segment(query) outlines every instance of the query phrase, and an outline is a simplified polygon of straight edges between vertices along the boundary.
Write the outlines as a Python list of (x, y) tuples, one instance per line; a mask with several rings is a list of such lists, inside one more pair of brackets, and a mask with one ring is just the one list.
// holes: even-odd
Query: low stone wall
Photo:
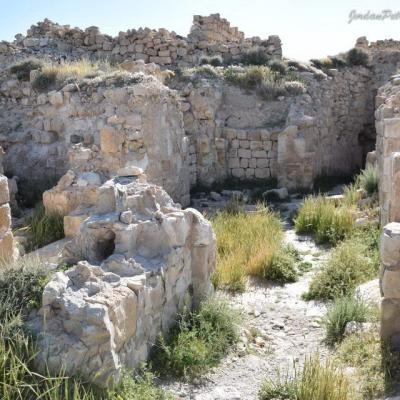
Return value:
[(2, 163), (3, 151), (0, 146), (0, 266), (5, 262), (13, 260), (16, 256), (11, 228), (11, 210), (9, 204), (10, 199), (8, 186), (8, 182), (7, 178), (3, 174)]
[(48, 19), (31, 26), (26, 36), (20, 34), (16, 35), (16, 41), (12, 44), (5, 42), (0, 43), (0, 66), (7, 57), (14, 57), (39, 54), (59, 57), (64, 55), (68, 58), (80, 58), (84, 57), (120, 61), (127, 59), (156, 63), (160, 65), (170, 65), (180, 67), (196, 65), (202, 56), (218, 56), (227, 61), (238, 59), (246, 52), (255, 50), (263, 52), (267, 58), (278, 59), (282, 58), (281, 42), (278, 36), (270, 36), (265, 40), (255, 37), (246, 39), (243, 33), (236, 28), (231, 26), (227, 20), (220, 18), (219, 14), (213, 14), (207, 17), (194, 16), (191, 32), (187, 38), (162, 28), (157, 30), (146, 28), (133, 29), (126, 32), (120, 32), (116, 38), (101, 33), (98, 27), (92, 26), (84, 30), (54, 23)]
[(167, 333), (176, 320), (178, 313), (197, 305), (206, 296), (212, 292), (211, 275), (215, 265), (215, 238), (210, 223), (195, 209), (181, 210), (162, 188), (147, 183), (144, 174), (133, 177), (118, 177), (103, 184), (99, 189), (99, 200), (96, 206), (86, 210), (88, 214), (74, 238), (64, 249), (64, 260), (78, 264), (66, 272), (57, 272), (44, 289), (41, 325), (46, 334), (39, 336), (39, 362), (55, 373), (64, 367), (67, 374), (80, 375), (103, 387), (119, 381), (122, 368), (135, 368), (147, 359), (150, 350), (160, 333)]

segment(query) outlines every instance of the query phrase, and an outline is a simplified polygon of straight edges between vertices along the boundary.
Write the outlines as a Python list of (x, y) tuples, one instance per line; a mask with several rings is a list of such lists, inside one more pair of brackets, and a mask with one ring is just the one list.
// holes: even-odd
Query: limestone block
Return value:
[(242, 168), (233, 168), (232, 171), (232, 176), (238, 178), (243, 178), (244, 176), (244, 169)]
[(264, 150), (253, 150), (251, 154), (252, 154), (252, 157), (257, 158), (267, 158), (267, 152)]
[(269, 160), (265, 158), (260, 158), (256, 159), (256, 167), (259, 168), (265, 168), (269, 166)]
[(269, 178), (270, 176), (270, 170), (267, 168), (255, 168), (255, 177), (259, 179)]
[(263, 142), (261, 141), (257, 141), (251, 140), (250, 143), (250, 149), (253, 150), (262, 150), (263, 148)]
[(116, 153), (121, 150), (124, 139), (123, 133), (109, 126), (106, 126), (100, 130), (100, 142), (101, 150), (106, 153)]
[(72, 237), (76, 236), (79, 232), (81, 224), (84, 221), (88, 218), (88, 214), (82, 214), (78, 215), (70, 214), (72, 215), (68, 215), (64, 216), (64, 231), (65, 237)]
[(9, 202), (10, 200), (8, 184), (8, 180), (6, 176), (2, 175), (0, 175), (0, 205), (2, 205)]
[(381, 304), (381, 336), (383, 341), (396, 349), (400, 349), (400, 299), (396, 299), (384, 298)]
[(9, 204), (4, 204), (0, 206), (0, 237), (2, 236), (10, 229), (11, 225), (11, 210)]
[(64, 101), (63, 98), (63, 92), (59, 91), (52, 91), (48, 93), (48, 97), (49, 101), (54, 107), (58, 107), (62, 106)]
[(10, 260), (14, 258), (15, 252), (12, 233), (9, 229), (4, 235), (0, 235), (0, 260), (5, 261)]
[(240, 166), (240, 159), (238, 158), (229, 158), (228, 161), (228, 167), (231, 168), (239, 168)]
[(238, 151), (238, 156), (241, 158), (251, 158), (252, 156), (252, 151), (248, 149), (241, 149), (241, 147)]
[(392, 222), (383, 227), (383, 232), (381, 236), (381, 260), (384, 265), (388, 267), (392, 267), (398, 266), (400, 269), (400, 223)]

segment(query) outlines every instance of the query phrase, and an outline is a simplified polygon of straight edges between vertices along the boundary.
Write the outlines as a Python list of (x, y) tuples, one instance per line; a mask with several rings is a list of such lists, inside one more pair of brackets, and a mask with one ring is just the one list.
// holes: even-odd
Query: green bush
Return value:
[(286, 92), (290, 95), (296, 96), (297, 95), (304, 94), (306, 90), (305, 86), (302, 82), (296, 81), (290, 81), (284, 83), (284, 88)]
[(348, 207), (343, 207), (336, 205), (334, 201), (320, 195), (316, 197), (308, 197), (298, 212), (294, 220), (296, 232), (302, 234), (314, 234), (317, 243), (328, 243), (335, 244), (347, 237), (354, 229), (354, 213), (352, 209)]
[(264, 278), (280, 284), (282, 284), (296, 281), (298, 277), (296, 266), (296, 260), (293, 255), (289, 251), (285, 251), (286, 249), (281, 250), (273, 255), (271, 260), (269, 264), (265, 269)]
[(354, 400), (354, 392), (350, 384), (343, 371), (337, 367), (333, 360), (328, 360), (325, 362), (320, 361), (319, 354), (307, 357), (302, 368), (295, 367), (294, 376), (290, 377), (286, 373), (282, 378), (282, 374), (278, 374), (276, 380), (266, 380), (261, 389), (258, 396), (259, 400)]
[(247, 65), (256, 65), (260, 66), (263, 65), (267, 65), (269, 61), (269, 58), (265, 51), (259, 50), (253, 50), (255, 51), (250, 51), (242, 55), (240, 60), (242, 64)]
[(311, 299), (330, 300), (346, 296), (352, 295), (357, 285), (372, 279), (376, 276), (378, 267), (376, 260), (371, 256), (375, 253), (368, 246), (363, 239), (356, 237), (352, 237), (339, 244), (332, 252), (328, 260), (319, 272), (314, 277), (311, 282), (309, 290), (304, 296), (305, 299)]
[(363, 189), (370, 195), (371, 195), (378, 192), (379, 188), (379, 174), (377, 166), (374, 166), (370, 165), (365, 169), (363, 170), (357, 178), (357, 184)]
[(268, 65), (271, 70), (272, 71), (280, 73), (282, 75), (283, 75), (287, 72), (287, 68), (286, 64), (282, 61), (278, 60), (274, 60), (270, 62), (269, 61)]
[(33, 70), (37, 70), (42, 68), (44, 63), (39, 60), (35, 59), (27, 59), (11, 66), (10, 71), (12, 73), (17, 75), (18, 80), (23, 81), (29, 81), (30, 79), (30, 72)]
[(345, 329), (347, 323), (353, 321), (361, 323), (366, 322), (371, 313), (371, 306), (361, 299), (351, 296), (347, 296), (349, 297), (337, 298), (329, 308), (325, 318), (326, 334), (326, 341), (328, 345), (333, 345), (343, 340)]
[(202, 303), (198, 311), (184, 314), (178, 324), (171, 332), (167, 339), (161, 338), (156, 345), (153, 361), (153, 365), (160, 374), (168, 375), (181, 376), (188, 378), (192, 378), (199, 375), (218, 363), (221, 358), (226, 354), (229, 349), (238, 339), (238, 330), (241, 319), (241, 313), (232, 309), (225, 300), (215, 297)]
[(40, 91), (45, 91), (51, 89), (55, 84), (57, 80), (57, 72), (54, 70), (49, 70), (51, 71), (47, 71), (43, 72), (43, 71), (37, 75), (35, 79), (32, 83), (32, 87), (37, 90)]
[(214, 67), (222, 66), (223, 65), (223, 61), (222, 57), (218, 56), (212, 56), (210, 59), (209, 63)]
[(30, 249), (33, 250), (44, 246), (55, 241), (62, 239), (64, 235), (63, 216), (56, 212), (46, 212), (42, 204), (40, 202), (35, 208), (32, 216), (29, 218), (28, 223), (30, 235)]
[(369, 56), (368, 54), (365, 50), (357, 48), (353, 48), (347, 52), (346, 59), (348, 64), (354, 66), (367, 66), (369, 62)]

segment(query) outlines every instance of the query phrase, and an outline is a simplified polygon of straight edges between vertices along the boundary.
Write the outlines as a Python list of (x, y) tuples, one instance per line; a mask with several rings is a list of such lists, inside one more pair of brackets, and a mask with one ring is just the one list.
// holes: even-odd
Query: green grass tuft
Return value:
[(332, 346), (333, 345), (343, 340), (345, 330), (347, 323), (353, 321), (361, 323), (366, 322), (372, 313), (371, 306), (363, 300), (350, 296), (349, 297), (337, 298), (329, 308), (325, 318), (326, 334), (326, 343)]
[(181, 376), (187, 378), (192, 378), (199, 375), (218, 363), (221, 358), (226, 354), (231, 346), (237, 342), (241, 316), (240, 312), (232, 309), (224, 299), (214, 297), (202, 303), (198, 311), (188, 313), (182, 316), (177, 326), (173, 328), (168, 338), (161, 338), (156, 346), (152, 364), (160, 374), (167, 375)]
[(32, 216), (28, 221), (30, 236), (30, 244), (29, 246), (30, 250), (35, 250), (55, 241), (62, 239), (64, 235), (63, 216), (55, 212), (46, 212), (42, 204), (40, 202), (35, 208)]

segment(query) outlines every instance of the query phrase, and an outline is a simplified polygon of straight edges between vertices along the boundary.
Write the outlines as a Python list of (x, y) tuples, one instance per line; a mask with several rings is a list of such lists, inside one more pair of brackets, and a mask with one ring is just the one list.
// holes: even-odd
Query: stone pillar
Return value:
[(381, 292), (383, 297), (381, 305), (381, 336), (384, 341), (395, 349), (400, 349), (400, 223), (392, 222), (384, 226), (381, 238), (381, 267), (380, 272)]
[[(4, 263), (6, 263), (15, 258), (15, 254), (12, 231), (11, 230), (11, 210), (9, 204), (10, 198), (9, 194), (8, 181), (7, 177), (1, 174), (2, 170), (1, 163), (1, 158), (0, 161), (0, 266)], [(2, 156), (2, 150), (0, 146), (0, 152)]]

